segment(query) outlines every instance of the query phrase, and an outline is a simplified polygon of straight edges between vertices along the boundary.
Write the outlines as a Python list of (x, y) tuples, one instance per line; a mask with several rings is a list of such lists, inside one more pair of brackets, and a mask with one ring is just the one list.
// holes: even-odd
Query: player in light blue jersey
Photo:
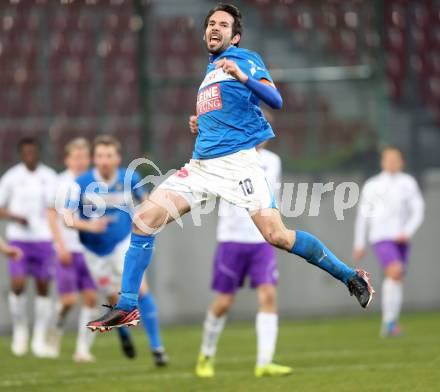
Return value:
[[(94, 168), (80, 175), (76, 180), (77, 186), (71, 190), (67, 203), (67, 210), (71, 212), (66, 218), (71, 221), (72, 226), (80, 230), (80, 240), (86, 250), (86, 258), (88, 266), (99, 288), (107, 297), (111, 305), (115, 305), (118, 300), (118, 295), (122, 273), (124, 256), (130, 244), (132, 198), (137, 202), (141, 202), (147, 198), (144, 188), (135, 186), (142, 180), (137, 173), (120, 167), (120, 143), (111, 136), (100, 136), (94, 141), (93, 152)], [(155, 302), (144, 281), (140, 287), (138, 303), (142, 323), (148, 336), (154, 359), (157, 366), (165, 366), (169, 360), (161, 343), (158, 316)], [(118, 329), (122, 342), (124, 351), (128, 357), (133, 357), (135, 353), (127, 328)], [(107, 224), (104, 231), (81, 230), (85, 222), (96, 221), (106, 219)], [(78, 219), (73, 215), (74, 211), (78, 212)]]
[(134, 225), (130, 247), (126, 254), (120, 298), (117, 306), (99, 319), (89, 323), (88, 327), (93, 330), (104, 330), (123, 325), (136, 319), (138, 294), (143, 275), (151, 260), (156, 234), (169, 222), (186, 213), (202, 203), (217, 197), (247, 210), (266, 241), (279, 248), (299, 256), (308, 262), (326, 271), (348, 287), (350, 294), (355, 295), (362, 307), (366, 307), (370, 304), (374, 291), (364, 270), (353, 270), (341, 261), (318, 239), (307, 232), (287, 229), (284, 225), (261, 166), (255, 146), (275, 136), (259, 107), (260, 100), (276, 110), (281, 108), (282, 100), (260, 56), (253, 52), (239, 47), (242, 31), (241, 13), (235, 6), (221, 3), (208, 13), (205, 22), (204, 40), (210, 56), (207, 72), (198, 92), (197, 101), (198, 134), (192, 160), (181, 169), (156, 188), (136, 212), (133, 219)]

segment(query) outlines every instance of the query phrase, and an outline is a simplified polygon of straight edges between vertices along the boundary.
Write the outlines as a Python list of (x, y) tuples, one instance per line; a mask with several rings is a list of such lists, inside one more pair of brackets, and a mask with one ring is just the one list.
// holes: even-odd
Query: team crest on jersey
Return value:
[(222, 109), (222, 102), (220, 88), (220, 83), (209, 85), (209, 86), (199, 91), (197, 98), (197, 114), (199, 115), (216, 110)]

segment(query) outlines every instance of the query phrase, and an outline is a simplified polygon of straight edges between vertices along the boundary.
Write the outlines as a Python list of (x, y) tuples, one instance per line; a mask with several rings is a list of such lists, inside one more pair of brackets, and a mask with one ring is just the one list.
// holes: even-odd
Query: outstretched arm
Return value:
[(265, 79), (258, 80), (252, 77), (248, 77), (247, 82), (244, 83), (254, 94), (269, 106), (273, 109), (281, 109), (283, 104), (283, 100), (279, 92), (272, 83)]
[(81, 231), (93, 233), (101, 233), (105, 231), (110, 221), (110, 218), (104, 216), (96, 219), (92, 219), (88, 220), (79, 218), (75, 216), (75, 213), (67, 209), (65, 209), (62, 214), (64, 219), (64, 224), (68, 227)]

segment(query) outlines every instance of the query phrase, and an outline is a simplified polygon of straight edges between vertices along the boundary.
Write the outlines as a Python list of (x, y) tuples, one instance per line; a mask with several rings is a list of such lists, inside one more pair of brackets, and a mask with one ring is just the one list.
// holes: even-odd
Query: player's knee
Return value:
[(48, 296), (49, 292), (49, 283), (46, 281), (37, 281), (36, 286), (36, 291), (39, 296)]
[(260, 301), (260, 306), (265, 309), (269, 309), (271, 310), (276, 307), (276, 299), (274, 295), (270, 295), (269, 293), (269, 295), (262, 297)]
[(228, 313), (230, 306), (223, 304), (216, 307), (212, 310), (212, 312), (215, 316), (216, 317), (221, 317)]
[(63, 307), (65, 310), (69, 310), (75, 305), (77, 301), (77, 297), (76, 293), (70, 293), (63, 295), (61, 298), (61, 303)]
[(220, 295), (215, 299), (213, 304), (211, 308), (211, 312), (217, 317), (220, 317), (227, 313), (231, 307), (234, 301), (234, 297), (231, 295), (222, 295), (224, 294)]
[(96, 292), (91, 290), (88, 290), (83, 292), (83, 300), (84, 306), (91, 308), (92, 308), (96, 307), (97, 301), (97, 297)]
[(11, 291), (16, 295), (20, 295), (25, 291), (25, 287), (24, 284), (22, 285), (12, 285), (11, 287)]
[(258, 287), (258, 292), (260, 307), (263, 310), (268, 310), (273, 311), (276, 307), (276, 290), (274, 286), (272, 285), (266, 284), (268, 285), (263, 285)]
[(268, 230), (264, 235), (266, 241), (277, 248), (286, 249), (288, 248), (288, 244), (289, 242), (286, 234), (284, 231), (276, 229), (277, 230)]
[(152, 218), (148, 212), (136, 212), (133, 216), (133, 229), (137, 229), (142, 231), (142, 226), (146, 225), (150, 227), (152, 220)]
[(89, 308), (95, 308), (97, 304), (97, 302), (96, 297), (92, 298), (88, 298), (83, 300), (84, 306), (85, 306)]
[(133, 217), (133, 227), (135, 231), (139, 231), (143, 233), (149, 233), (160, 227), (165, 223), (166, 219), (166, 215), (161, 213), (156, 210), (150, 210), (148, 211), (143, 211), (135, 213)]
[(26, 280), (23, 278), (13, 278), (11, 281), (11, 290), (15, 295), (19, 295), (23, 293), (25, 290), (26, 284)]
[(228, 298), (226, 299), (222, 299), (224, 300), (220, 301), (219, 308), (221, 309), (222, 313), (227, 313), (232, 305), (233, 303), (233, 298)]
[(402, 264), (398, 261), (389, 266), (386, 270), (385, 273), (387, 277), (394, 280), (399, 281), (402, 279), (403, 275), (403, 271)]
[(71, 300), (64, 302), (64, 300), (62, 306), (64, 310), (65, 311), (69, 311), (73, 308), (76, 303), (76, 301), (70, 301)]

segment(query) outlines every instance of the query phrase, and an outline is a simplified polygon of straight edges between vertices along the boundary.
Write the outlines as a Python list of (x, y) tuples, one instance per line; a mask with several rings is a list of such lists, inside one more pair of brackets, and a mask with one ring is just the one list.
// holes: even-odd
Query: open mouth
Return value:
[(210, 35), (209, 39), (209, 43), (212, 44), (217, 44), (221, 42), (221, 38), (220, 35), (214, 33)]

